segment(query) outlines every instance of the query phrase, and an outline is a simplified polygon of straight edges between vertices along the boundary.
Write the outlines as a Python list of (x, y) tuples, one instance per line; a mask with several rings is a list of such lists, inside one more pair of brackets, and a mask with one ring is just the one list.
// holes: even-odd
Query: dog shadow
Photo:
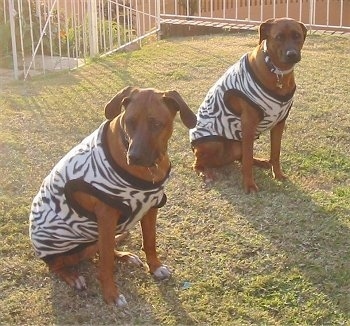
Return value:
[[(123, 324), (138, 324), (157, 325), (162, 324), (160, 314), (154, 310), (158, 300), (162, 302), (162, 309), (164, 309), (167, 316), (178, 325), (189, 325), (195, 323), (183, 308), (176, 291), (178, 282), (175, 275), (168, 280), (160, 281), (155, 280), (143, 267), (136, 266), (131, 264), (116, 262), (115, 267), (115, 272), (116, 282), (120, 292), (125, 296), (128, 303), (127, 307), (121, 308), (111, 305), (107, 305), (103, 300), (102, 295), (97, 276), (98, 256), (92, 260), (83, 262), (76, 267), (79, 273), (85, 277), (87, 284), (87, 289), (83, 291), (79, 291), (72, 288), (51, 274), (48, 277), (51, 283), (52, 290), (49, 299), (52, 305), (52, 312), (55, 318), (56, 324), (110, 324), (114, 323)], [(138, 240), (127, 239), (124, 244), (125, 248), (120, 249), (130, 251), (140, 255), (140, 259), (144, 261)]]
[[(283, 263), (288, 268), (297, 270), (319, 291), (327, 297), (338, 312), (346, 313), (350, 303), (350, 296), (348, 290), (350, 263), (349, 259), (350, 237), (350, 231), (340, 216), (350, 216), (350, 211), (344, 207), (332, 208), (320, 206), (310, 194), (291, 181), (277, 181), (272, 178), (271, 172), (257, 168), (254, 169), (256, 180), (260, 190), (257, 194), (244, 195), (241, 182), (242, 178), (239, 165), (219, 169), (219, 179), (210, 186), (241, 216), (249, 223), (258, 234), (262, 234), (287, 260)], [(250, 253), (248, 247), (246, 255), (256, 256), (259, 250), (252, 249)]]

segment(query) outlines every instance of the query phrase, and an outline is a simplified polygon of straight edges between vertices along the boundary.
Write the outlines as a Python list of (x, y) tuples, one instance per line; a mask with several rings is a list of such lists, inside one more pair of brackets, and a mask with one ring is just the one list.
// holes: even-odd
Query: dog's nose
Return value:
[(143, 161), (142, 157), (136, 153), (129, 153), (128, 156), (128, 164), (133, 165), (142, 165)]
[(296, 63), (297, 62), (300, 60), (300, 56), (298, 52), (296, 50), (292, 49), (291, 50), (287, 50), (286, 55), (287, 60), (290, 62)]
[(149, 153), (144, 153), (146, 152), (141, 153), (137, 151), (130, 151), (127, 156), (127, 163), (130, 165), (135, 165), (147, 167), (154, 165), (154, 161), (153, 156)]

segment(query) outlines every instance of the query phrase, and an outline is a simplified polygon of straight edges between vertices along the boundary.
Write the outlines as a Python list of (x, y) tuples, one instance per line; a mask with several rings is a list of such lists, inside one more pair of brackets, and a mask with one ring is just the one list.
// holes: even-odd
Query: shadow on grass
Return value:
[[(350, 296), (349, 292), (350, 270), (350, 231), (343, 218), (350, 216), (349, 209), (332, 204), (330, 196), (325, 195), (317, 201), (325, 204), (320, 205), (309, 193), (304, 191), (290, 181), (280, 182), (273, 180), (269, 172), (257, 169), (255, 171), (256, 181), (260, 188), (260, 192), (256, 194), (243, 195), (240, 169), (226, 167), (219, 170), (219, 180), (211, 186), (231, 205), (233, 209), (241, 215), (252, 225), (256, 232), (268, 238), (270, 242), (279, 252), (283, 252), (286, 259), (284, 267), (297, 270), (307, 281), (312, 283), (314, 288), (325, 295), (330, 302), (335, 314), (342, 314), (349, 317)], [(330, 316), (325, 316), (323, 322), (331, 321)], [(259, 249), (251, 253), (255, 256)], [(321, 200), (330, 201), (329, 205)], [(220, 178), (224, 173), (225, 177)]]
[[(129, 305), (125, 308), (119, 308), (112, 305), (108, 305), (103, 301), (102, 294), (97, 277), (97, 262), (86, 261), (77, 266), (77, 270), (85, 277), (88, 287), (86, 291), (78, 291), (71, 288), (63, 282), (58, 280), (54, 275), (50, 275), (52, 289), (49, 300), (52, 305), (52, 310), (56, 324), (110, 324), (114, 322), (125, 324), (138, 324), (159, 325), (164, 322), (173, 323), (177, 325), (191, 325), (195, 324), (183, 307), (178, 299), (178, 295), (174, 289), (176, 286), (176, 280), (172, 279), (160, 282), (156, 281), (142, 268), (126, 264), (117, 263), (115, 272), (116, 282), (120, 292), (126, 297)], [(162, 302), (162, 314), (158, 313), (153, 306), (160, 301)]]

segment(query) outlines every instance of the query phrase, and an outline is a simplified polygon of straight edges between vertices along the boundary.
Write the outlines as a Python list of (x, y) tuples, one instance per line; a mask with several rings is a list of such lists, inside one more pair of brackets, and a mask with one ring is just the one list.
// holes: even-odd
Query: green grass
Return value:
[[(158, 223), (158, 241), (160, 257), (173, 269), (173, 278), (165, 282), (155, 282), (144, 270), (125, 265), (116, 265), (117, 283), (130, 304), (125, 311), (104, 304), (96, 277), (96, 262), (87, 262), (78, 267), (90, 286), (87, 291), (79, 293), (52, 277), (43, 263), (34, 256), (28, 237), (28, 216), (31, 202), (43, 179), (62, 155), (104, 121), (103, 106), (117, 91), (128, 85), (178, 90), (195, 112), (208, 89), (224, 71), (244, 53), (257, 44), (257, 35), (253, 33), (238, 34), (169, 39), (147, 44), (139, 51), (119, 54), (95, 61), (73, 72), (54, 74), (28, 81), (1, 85), (0, 106), (0, 324), (152, 324), (173, 325), (182, 324), (235, 325), (250, 324), (297, 325), (350, 324), (350, 130), (349, 37), (308, 35), (303, 51), (303, 58), (296, 68), (297, 92), (283, 140), (282, 164), (289, 180), (283, 183), (273, 180), (269, 172), (255, 169), (256, 180), (261, 190), (257, 195), (245, 195), (242, 190), (239, 164), (222, 169), (223, 176), (210, 188), (206, 188), (191, 169), (193, 157), (188, 140), (188, 132), (177, 117), (170, 146), (173, 168), (172, 177), (167, 187), (168, 203), (160, 212)], [(144, 257), (140, 249), (140, 231), (135, 229), (125, 244), (126, 248)], [(268, 135), (263, 135), (256, 145), (256, 154), (266, 156), (269, 150)]]

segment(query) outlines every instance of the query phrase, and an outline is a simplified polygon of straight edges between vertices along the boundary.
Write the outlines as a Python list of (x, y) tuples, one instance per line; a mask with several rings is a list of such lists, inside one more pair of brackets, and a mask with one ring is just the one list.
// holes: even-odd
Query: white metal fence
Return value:
[(2, 67), (12, 67), (16, 80), (20, 77), (25, 79), (34, 71), (43, 71), (61, 69), (72, 69), (84, 63), (86, 59), (116, 50), (138, 41), (150, 34), (155, 33), (159, 28), (159, 8), (154, 1), (102, 0), (0, 0), (1, 5), (0, 12), (0, 58)]
[(13, 70), (14, 77), (26, 79), (32, 72), (56, 69), (71, 69), (83, 64), (87, 58), (108, 53), (127, 46), (132, 43), (139, 42), (143, 38), (160, 30), (160, 24), (176, 19), (186, 23), (201, 22), (227, 22), (241, 26), (248, 25), (256, 25), (268, 18), (287, 16), (303, 21), (311, 29), (350, 32), (350, 0), (0, 0), (0, 67), (7, 67)]

